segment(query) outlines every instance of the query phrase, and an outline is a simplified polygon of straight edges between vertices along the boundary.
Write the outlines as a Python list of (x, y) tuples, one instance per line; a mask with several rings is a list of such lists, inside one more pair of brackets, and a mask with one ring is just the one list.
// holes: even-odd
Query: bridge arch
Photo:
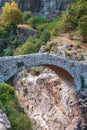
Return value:
[(69, 81), (76, 85), (76, 89), (78, 92), (81, 88), (81, 83), (79, 74), (82, 69), (81, 68), (81, 64), (77, 64), (77, 62), (72, 61), (58, 56), (53, 54), (45, 53), (40, 53), (38, 54), (32, 54), (20, 56), (8, 57), (4, 57), (0, 58), (0, 82), (2, 82), (6, 81), (16, 74), (17, 73), (27, 68), (38, 66), (46, 66), (52, 69), (53, 70), (62, 78), (67, 82), (69, 82)]

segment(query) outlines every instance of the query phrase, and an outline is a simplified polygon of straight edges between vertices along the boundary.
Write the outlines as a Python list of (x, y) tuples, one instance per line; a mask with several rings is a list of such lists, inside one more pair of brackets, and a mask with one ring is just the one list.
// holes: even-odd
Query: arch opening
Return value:
[[(64, 69), (60, 67), (52, 65), (45, 64), (43, 65), (42, 66), (44, 67), (46, 67), (50, 69), (56, 73), (63, 82), (69, 86), (74, 86), (75, 85), (74, 80), (74, 79), (69, 72), (68, 72)], [(21, 71), (26, 70), (24, 69), (20, 70), (19, 68), (19, 71), (14, 75), (13, 76), (13, 77), (9, 78), (10, 79), (6, 81), (8, 82), (12, 80), (9, 80), (12, 78), (13, 79), (14, 76), (18, 73), (23, 72)], [(41, 67), (41, 66), (41, 65), (37, 65), (39, 66), (32, 66), (35, 67)], [(33, 68), (31, 67), (27, 67), (26, 69)]]

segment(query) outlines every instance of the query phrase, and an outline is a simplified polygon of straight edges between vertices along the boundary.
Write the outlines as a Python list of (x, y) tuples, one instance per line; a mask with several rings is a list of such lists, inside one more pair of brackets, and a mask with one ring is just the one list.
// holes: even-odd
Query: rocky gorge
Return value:
[[(60, 79), (58, 75), (53, 71), (50, 69), (46, 67), (39, 67), (41, 68), (36, 68), (37, 72), (35, 76), (32, 72), (33, 68), (29, 70), (26, 70), (18, 74), (15, 79), (15, 92), (17, 96), (19, 102), (24, 111), (31, 119), (33, 123), (33, 129), (36, 130), (82, 130), (86, 130), (87, 128), (87, 117), (86, 113), (87, 109), (87, 91), (85, 88), (81, 91), (79, 95), (75, 95), (75, 88), (74, 84), (67, 83), (65, 80)], [(49, 42), (48, 42), (46, 46), (41, 46), (40, 53), (44, 52), (47, 45), (51, 45), (54, 41), (56, 43), (51, 47), (50, 51), (51, 53), (55, 53), (64, 57), (74, 60), (85, 62), (87, 62), (87, 57), (86, 50), (83, 51), (83, 47), (79, 48), (75, 46), (74, 47), (75, 40), (74, 42), (69, 40), (65, 35), (58, 36), (60, 37), (55, 38)]]
[[(36, 130), (78, 130), (86, 130), (87, 128), (86, 123), (87, 125), (87, 120), (83, 117), (86, 117), (82, 111), (83, 110), (86, 110), (86, 106), (83, 106), (81, 96), (78, 100), (75, 94), (75, 92), (74, 85), (70, 84), (69, 87), (66, 82), (59, 79), (58, 75), (51, 70), (47, 68), (44, 68), (41, 74), (37, 76), (33, 76), (32, 74), (25, 72), (20, 73), (17, 77), (16, 82), (15, 92), (17, 96), (19, 102), (21, 106), (31, 119), (33, 123), (33, 129)], [(82, 97), (84, 97), (84, 94), (82, 94)], [(80, 107), (82, 107), (82, 110), (81, 109)]]

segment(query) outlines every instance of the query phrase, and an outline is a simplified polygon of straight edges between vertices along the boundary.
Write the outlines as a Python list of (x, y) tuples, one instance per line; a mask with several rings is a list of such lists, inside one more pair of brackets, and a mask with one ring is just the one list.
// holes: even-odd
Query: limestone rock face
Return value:
[(7, 117), (5, 113), (0, 109), (0, 130), (10, 130), (11, 128), (10, 122), (9, 122)]
[(54, 17), (58, 15), (59, 15), (60, 11), (61, 11), (65, 10), (67, 4), (68, 4), (72, 1), (70, 0), (42, 0), (42, 7), (40, 11), (40, 13), (44, 15), (45, 16), (50, 17)]
[[(34, 13), (37, 14), (52, 18), (53, 17), (57, 16), (57, 14), (58, 16), (61, 10), (65, 10), (67, 4), (71, 3), (73, 0), (13, 0), (18, 3), (19, 6), (22, 11), (29, 11), (29, 10)], [(2, 7), (5, 2), (9, 0), (0, 0), (0, 7)]]
[(31, 0), (33, 1), (29, 0), (24, 0), (26, 1), (22, 0), (21, 1), (21, 3), (19, 0), (15, 0), (19, 5), (20, 8), (24, 11), (29, 10), (34, 13), (39, 13), (37, 14), (43, 15), (49, 17), (53, 17), (59, 14), (61, 10), (64, 10), (65, 9), (67, 4), (68, 4), (73, 0)]
[(85, 130), (87, 129), (86, 126), (85, 121), (83, 117), (83, 115), (80, 110), (77, 102), (78, 102), (77, 98), (75, 94), (74, 87), (72, 84), (68, 84), (68, 86), (65, 81), (61, 81), (57, 75), (51, 70), (46, 68), (43, 71), (39, 76), (32, 76), (31, 74), (27, 74), (23, 73), (19, 74), (19, 79), (17, 82), (15, 90), (17, 97), (21, 106), (24, 110), (29, 116), (33, 121), (33, 126), (34, 130)]

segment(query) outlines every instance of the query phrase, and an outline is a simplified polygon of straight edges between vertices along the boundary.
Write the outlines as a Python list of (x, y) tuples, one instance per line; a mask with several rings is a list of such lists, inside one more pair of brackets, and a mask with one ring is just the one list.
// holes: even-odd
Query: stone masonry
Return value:
[(0, 58), (0, 82), (2, 82), (6, 81), (12, 77), (16, 74), (23, 70), (31, 67), (40, 66), (46, 66), (50, 68), (56, 72), (60, 77), (68, 83), (70, 82), (70, 83), (74, 84), (76, 88), (76, 92), (77, 92), (81, 91), (82, 83), (82, 78), (86, 87), (87, 85), (87, 64), (85, 63), (78, 62), (61, 57), (60, 56), (48, 53), (39, 53), (37, 54), (33, 54), (17, 56), (3, 57)]

